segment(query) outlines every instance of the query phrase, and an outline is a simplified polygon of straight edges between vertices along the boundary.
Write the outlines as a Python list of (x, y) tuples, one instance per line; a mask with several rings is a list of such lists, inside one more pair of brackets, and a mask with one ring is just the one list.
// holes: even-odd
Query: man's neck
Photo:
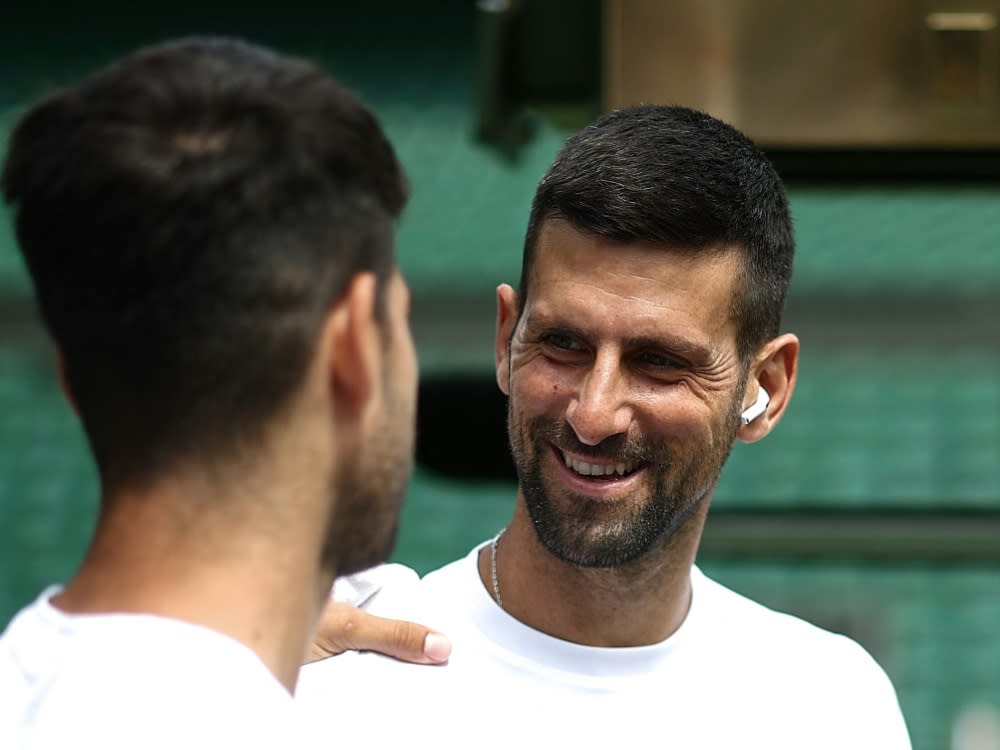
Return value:
[(306, 645), (333, 579), (333, 571), (318, 571), (320, 539), (316, 540), (315, 550), (309, 551), (300, 536), (274, 526), (266, 536), (258, 526), (221, 514), (215, 523), (207, 523), (205, 510), (192, 511), (193, 504), (169, 498), (134, 497), (107, 503), (91, 546), (77, 573), (52, 603), (69, 614), (125, 612), (157, 615), (210, 628), (250, 647), (289, 692), (293, 691)]
[[(689, 516), (664, 544), (635, 562), (616, 568), (583, 568), (558, 559), (541, 544), (520, 498), (513, 520), (496, 547), (496, 572), (504, 609), (526, 625), (561, 639), (592, 646), (618, 647), (650, 645), (664, 640), (679, 628), (687, 614), (691, 601), (690, 575), (708, 506), (707, 500)], [(485, 587), (493, 594), (493, 548), (489, 545), (480, 552), (479, 571)]]

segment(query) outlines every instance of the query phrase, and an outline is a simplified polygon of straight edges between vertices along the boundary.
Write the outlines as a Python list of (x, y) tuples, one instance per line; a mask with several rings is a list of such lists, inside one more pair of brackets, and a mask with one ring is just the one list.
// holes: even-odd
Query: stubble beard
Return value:
[[(516, 422), (512, 402), (508, 403), (508, 430), (513, 458), (526, 507), (541, 544), (558, 559), (586, 568), (619, 568), (640, 559), (669, 540), (677, 530), (713, 489), (734, 442), (738, 417), (736, 398), (715, 428), (715, 434), (723, 437), (713, 445), (696, 447), (682, 452), (660, 442), (615, 436), (594, 447), (581, 444), (567, 423), (539, 417), (520, 424)], [(647, 464), (645, 470), (652, 479), (649, 488), (612, 502), (620, 509), (627, 507), (629, 511), (609, 518), (609, 503), (576, 493), (565, 493), (565, 503), (554, 503), (550, 485), (542, 468), (542, 457), (551, 451), (551, 444), (584, 455), (592, 455), (612, 462), (638, 460)], [(571, 516), (560, 509), (566, 502), (573, 508)], [(646, 499), (634, 496), (644, 490)]]
[(329, 482), (333, 509), (322, 554), (322, 564), (340, 575), (347, 575), (367, 569), (388, 559), (396, 544), (401, 507), (412, 471), (413, 453), (413, 425), (412, 410), (402, 409), (403, 399), (389, 397), (381, 419), (362, 447), (360, 455), (342, 457), (339, 480)]

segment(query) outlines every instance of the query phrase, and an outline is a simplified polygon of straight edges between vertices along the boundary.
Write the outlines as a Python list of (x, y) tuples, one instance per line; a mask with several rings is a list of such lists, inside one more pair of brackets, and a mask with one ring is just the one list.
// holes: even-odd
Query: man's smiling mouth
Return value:
[(593, 478), (620, 478), (628, 476), (641, 467), (641, 462), (637, 461), (606, 463), (589, 462), (576, 458), (565, 451), (559, 450), (565, 465), (575, 473), (584, 477)]

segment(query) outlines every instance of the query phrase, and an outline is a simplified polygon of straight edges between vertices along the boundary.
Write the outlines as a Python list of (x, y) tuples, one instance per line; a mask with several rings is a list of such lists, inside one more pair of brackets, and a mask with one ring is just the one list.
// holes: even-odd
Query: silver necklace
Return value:
[(493, 539), (491, 545), (491, 571), (492, 585), (494, 597), (499, 607), (503, 610), (503, 602), (500, 589), (497, 570), (497, 551), (499, 541), (506, 529), (504, 527)]

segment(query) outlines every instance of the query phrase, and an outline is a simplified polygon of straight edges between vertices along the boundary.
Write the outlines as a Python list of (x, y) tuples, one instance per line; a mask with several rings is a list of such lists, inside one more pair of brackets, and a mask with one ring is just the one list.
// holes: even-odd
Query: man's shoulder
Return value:
[(478, 571), (476, 563), (482, 544), (475, 546), (465, 555), (425, 574), (421, 579), (421, 588), (426, 591), (438, 591), (443, 590), (450, 591), (457, 587), (467, 585), (478, 580)]
[(798, 657), (802, 654), (838, 660), (848, 658), (847, 667), (859, 661), (865, 664), (874, 663), (871, 657), (857, 642), (842, 634), (832, 632), (795, 615), (773, 609), (727, 587), (694, 568), (692, 572), (693, 610), (695, 623), (709, 636), (714, 647), (744, 651), (772, 658), (781, 654)]
[[(883, 668), (863, 646), (846, 635), (831, 632), (796, 616), (773, 610), (712, 580), (695, 568), (692, 572), (694, 641), (701, 646), (695, 650), (707, 675), (725, 675), (728, 690), (747, 699), (742, 703), (753, 713), (767, 714), (767, 705), (781, 705), (789, 735), (806, 736), (818, 726), (825, 726), (827, 737), (818, 747), (909, 748), (909, 740), (894, 688)], [(841, 723), (830, 722), (832, 716), (841, 716)]]
[(768, 674), (771, 682), (803, 687), (816, 692), (829, 691), (839, 693), (838, 700), (845, 697), (841, 687), (849, 684), (854, 696), (876, 696), (884, 703), (895, 703), (895, 692), (884, 669), (862, 645), (847, 635), (832, 632), (794, 615), (774, 610), (718, 583), (695, 569), (692, 573), (694, 595), (703, 599), (695, 624), (701, 626), (699, 637), (717, 658), (729, 665), (733, 673), (743, 675)]
[(6, 632), (0, 653), (0, 674), (5, 694), (5, 709), (0, 735), (12, 737), (10, 747), (59, 747), (71, 744), (89, 744), (87, 736), (103, 747), (176, 747), (181, 740), (200, 745), (203, 738), (227, 727), (228, 741), (244, 734), (243, 727), (253, 727), (248, 739), (269, 734), (277, 738), (291, 722), (292, 699), (251, 650), (214, 631), (168, 619), (142, 615), (102, 615), (59, 619), (39, 603), (23, 611)]
[(432, 617), (440, 611), (442, 603), (449, 601), (454, 595), (456, 588), (468, 585), (475, 564), (469, 561), (479, 547), (467, 555), (433, 570), (422, 577), (413, 569), (397, 563), (382, 564), (362, 572), (336, 579), (332, 595), (335, 600), (355, 605), (377, 616), (408, 619)]
[[(360, 585), (369, 589), (361, 608), (377, 616), (417, 622), (444, 633), (454, 642), (458, 641), (463, 646), (470, 631), (469, 598), (456, 593), (459, 587), (468, 586), (470, 562), (467, 555), (420, 577), (412, 570), (396, 564), (379, 566), (365, 572), (365, 582), (349, 581), (351, 589)], [(415, 665), (373, 652), (347, 652), (335, 657), (304, 665), (300, 673), (295, 697), (300, 704), (319, 711), (332, 702), (344, 700), (355, 703), (358, 695), (373, 690), (385, 691), (385, 684), (391, 684), (394, 691), (404, 693), (408, 688), (425, 693), (453, 670), (456, 654), (447, 665), (435, 666)], [(334, 594), (338, 600), (345, 601), (345, 593), (351, 590), (338, 579)]]
[(384, 602), (393, 600), (395, 596), (408, 594), (419, 584), (419, 576), (416, 571), (404, 565), (396, 563), (384, 563), (359, 572), (339, 577), (335, 580), (331, 593), (332, 599), (374, 612), (384, 606)]

